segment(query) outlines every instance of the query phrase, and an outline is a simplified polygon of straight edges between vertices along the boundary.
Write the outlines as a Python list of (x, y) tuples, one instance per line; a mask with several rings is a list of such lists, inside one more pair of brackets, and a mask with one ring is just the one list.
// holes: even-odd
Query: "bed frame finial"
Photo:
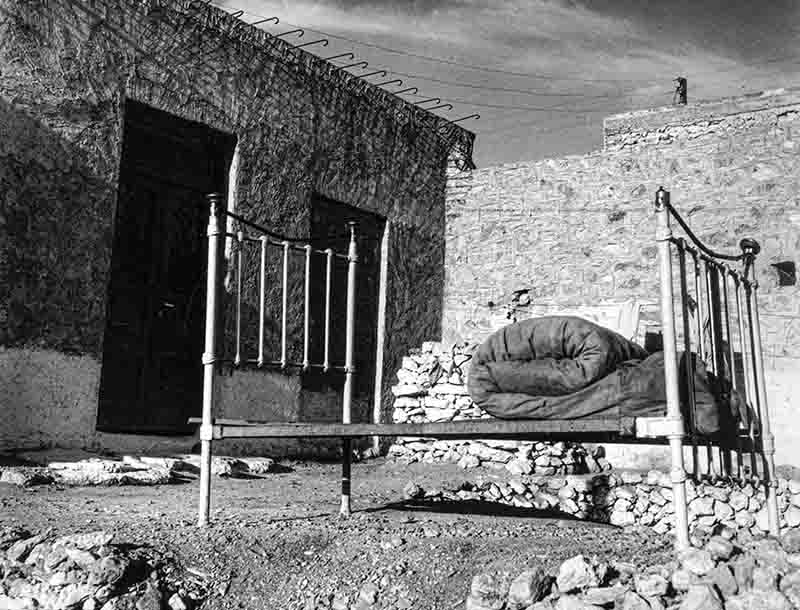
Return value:
[(657, 190), (655, 200), (655, 204), (656, 210), (661, 210), (669, 206), (670, 202), (670, 193), (662, 186)]
[(744, 256), (749, 257), (755, 257), (760, 253), (761, 249), (760, 244), (755, 239), (749, 238), (743, 238), (739, 244)]

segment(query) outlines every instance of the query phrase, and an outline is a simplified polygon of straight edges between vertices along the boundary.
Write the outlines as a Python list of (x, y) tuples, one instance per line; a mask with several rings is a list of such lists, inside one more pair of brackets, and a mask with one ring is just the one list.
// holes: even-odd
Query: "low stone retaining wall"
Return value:
[[(525, 475), (504, 480), (494, 476), (478, 476), (475, 481), (462, 484), (461, 488), (427, 493), (411, 485), (407, 491), (408, 496), (434, 501), (477, 500), (545, 511), (622, 526), (650, 526), (659, 534), (670, 532), (674, 526), (674, 508), (672, 486), (668, 473), (654, 470), (647, 473), (630, 472), (556, 476)], [(767, 532), (768, 524), (763, 483), (740, 483), (724, 480), (695, 482), (690, 479), (687, 483), (690, 529), (696, 539), (720, 527), (756, 535)], [(778, 503), (782, 528), (800, 528), (800, 480), (779, 478)]]
[[(539, 442), (492, 440), (469, 440), (449, 441), (407, 437), (397, 438), (389, 451), (389, 455), (406, 462), (454, 462), (466, 469), (481, 466), (504, 468), (516, 475), (536, 473), (547, 475), (598, 472), (610, 469), (601, 448), (591, 454), (580, 444), (568, 442)], [(397, 372), (398, 384), (391, 389), (395, 397), (393, 419), (395, 423), (417, 423), (492, 418), (472, 402), (465, 387), (471, 351), (468, 346), (458, 345), (446, 350), (437, 342), (425, 342), (421, 349), (412, 350), (409, 356), (403, 358), (401, 369)]]

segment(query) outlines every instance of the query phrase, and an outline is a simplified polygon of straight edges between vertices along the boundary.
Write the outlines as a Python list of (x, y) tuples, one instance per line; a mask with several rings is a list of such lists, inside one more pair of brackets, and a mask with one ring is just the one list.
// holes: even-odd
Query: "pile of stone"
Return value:
[[(660, 535), (673, 530), (675, 513), (671, 480), (666, 472), (653, 470), (646, 473), (630, 472), (556, 476), (524, 475), (503, 480), (498, 477), (478, 477), (475, 482), (466, 482), (456, 489), (426, 493), (412, 484), (416, 491), (412, 494), (407, 490), (407, 497), (426, 498), (431, 501), (444, 500), (471, 500), (501, 503), (517, 507), (537, 509), (622, 526), (650, 526)], [(768, 531), (768, 515), (766, 510), (764, 486), (755, 482), (742, 483), (719, 479), (695, 482), (687, 481), (689, 521), (695, 536), (701, 536), (716, 527), (726, 527), (734, 531), (756, 535)], [(778, 501), (781, 528), (800, 528), (800, 480), (778, 478)]]
[[(579, 443), (487, 440), (449, 441), (410, 437), (400, 437), (390, 449), (389, 454), (404, 463), (422, 462), (427, 463), (454, 462), (466, 469), (481, 466), (506, 468), (513, 474), (568, 474), (586, 472), (601, 472), (610, 468), (601, 449), (590, 454)], [(398, 383), (391, 389), (394, 395), (393, 418), (394, 423), (419, 423), (491, 418), (474, 404), (468, 394), (466, 380), (471, 351), (467, 345), (456, 345), (444, 350), (438, 342), (425, 342), (421, 349), (412, 350), (410, 355), (403, 358), (401, 368), (397, 373)]]
[[(0, 467), (0, 483), (7, 483), (25, 487), (50, 484), (73, 486), (154, 485), (168, 484), (198, 474), (200, 467), (200, 456), (188, 455), (176, 457), (123, 456), (119, 459), (92, 458), (73, 461), (49, 462), (43, 466), (14, 466)], [(271, 458), (234, 458), (217, 456), (212, 459), (212, 473), (222, 477), (244, 477), (269, 473), (276, 463)]]
[(35, 535), (19, 527), (2, 527), (0, 531), (0, 609), (82, 610), (188, 610), (199, 607), (208, 595), (211, 585), (205, 578), (184, 572), (173, 562), (157, 554), (153, 549), (114, 544), (113, 535), (102, 531), (57, 537), (48, 532)]
[(623, 562), (608, 563), (578, 555), (562, 563), (555, 574), (549, 574), (540, 567), (532, 567), (514, 576), (507, 574), (480, 574), (474, 577), (466, 603), (466, 610), (589, 610), (607, 608), (630, 610), (659, 610), (669, 608), (684, 610), (791, 610), (800, 608), (800, 530), (791, 530), (779, 540), (772, 538), (736, 538), (732, 529), (723, 526), (713, 535), (702, 541), (701, 547), (693, 547), (680, 553), (675, 562), (642, 568)]

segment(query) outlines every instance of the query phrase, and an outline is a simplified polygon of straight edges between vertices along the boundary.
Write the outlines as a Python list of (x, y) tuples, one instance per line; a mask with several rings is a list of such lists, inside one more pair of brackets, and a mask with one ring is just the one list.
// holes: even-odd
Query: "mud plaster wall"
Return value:
[[(122, 443), (118, 436), (94, 433), (123, 120), (122, 108), (129, 98), (236, 135), (240, 156), (234, 189), (236, 211), (289, 235), (308, 235), (310, 202), (314, 193), (382, 215), (391, 221), (390, 270), (387, 299), (385, 367), (393, 371), (408, 348), (440, 333), (443, 274), (444, 184), (448, 159), (468, 159), (473, 136), (323, 63), (201, 2), (173, 2), (160, 20), (147, 21), (148, 3), (51, 0), (0, 0), (0, 347), (0, 445), (7, 447), (55, 443), (86, 446)], [(304, 397), (299, 384), (278, 374), (238, 374), (220, 383), (221, 415), (250, 414), (265, 396), (274, 399), (266, 411), (293, 418), (329, 407), (332, 397)], [(246, 385), (250, 393), (239, 401), (237, 387)], [(383, 391), (388, 397), (391, 380), (385, 379)], [(56, 400), (53, 388), (64, 389)]]
[[(653, 200), (656, 189), (662, 185), (671, 191), (672, 201), (701, 239), (717, 249), (738, 252), (738, 240), (748, 235), (758, 240), (763, 248), (757, 262), (768, 396), (776, 439), (778, 462), (800, 463), (800, 429), (795, 425), (800, 393), (800, 286), (778, 286), (777, 272), (769, 263), (796, 261), (800, 251), (800, 93), (789, 91), (611, 117), (605, 123), (605, 150), (593, 154), (479, 169), (454, 175), (449, 183), (447, 210), (445, 304), (443, 331), (445, 341), (480, 340), (507, 321), (499, 310), (486, 305), (507, 303), (514, 290), (529, 289), (533, 307), (553, 312), (559, 308), (637, 297), (645, 301), (644, 322), (658, 320), (658, 297)], [(626, 448), (608, 458), (615, 465), (649, 465), (657, 454)]]

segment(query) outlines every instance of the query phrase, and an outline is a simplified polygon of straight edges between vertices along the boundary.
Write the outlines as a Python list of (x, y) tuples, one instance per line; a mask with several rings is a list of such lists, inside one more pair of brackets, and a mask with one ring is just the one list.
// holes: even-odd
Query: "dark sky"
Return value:
[[(214, 0), (228, 10), (245, 10), (244, 21), (255, 21), (258, 16), (278, 16), (282, 23), (265, 28), (276, 34), (299, 26), (331, 34), (329, 47), (311, 46), (307, 50), (325, 56), (351, 51), (373, 69), (387, 69), (406, 86), (418, 86), (421, 96), (404, 95), (413, 102), (437, 96), (455, 108), (434, 111), (450, 119), (478, 113), (482, 119), (463, 123), (477, 134), (475, 160), (481, 166), (588, 152), (602, 146), (602, 117), (616, 113), (670, 104), (676, 75), (688, 77), (690, 102), (800, 85), (800, 48), (800, 0), (506, 0)], [(286, 38), (299, 44), (321, 37), (309, 30), (302, 39)]]

